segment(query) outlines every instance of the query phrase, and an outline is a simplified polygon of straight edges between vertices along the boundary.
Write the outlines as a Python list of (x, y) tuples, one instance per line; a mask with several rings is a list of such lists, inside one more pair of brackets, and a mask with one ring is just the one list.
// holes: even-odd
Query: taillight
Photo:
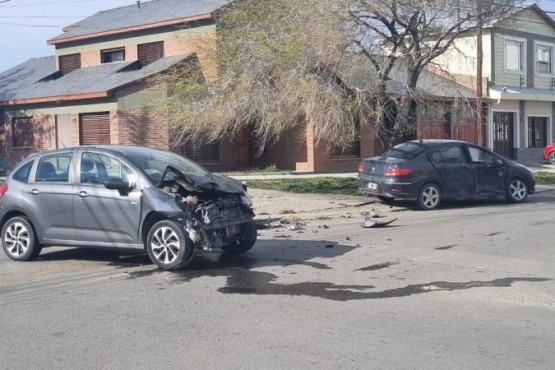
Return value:
[(385, 172), (385, 176), (398, 177), (408, 175), (413, 172), (410, 170), (412, 169), (392, 167), (394, 168), (388, 168)]
[(4, 195), (8, 189), (8, 188), (7, 184), (3, 183), (4, 184), (0, 185), (0, 199), (2, 199)]
[(360, 162), (362, 163), (359, 163), (358, 169), (358, 173), (360, 174), (364, 173), (365, 168), (364, 163)]

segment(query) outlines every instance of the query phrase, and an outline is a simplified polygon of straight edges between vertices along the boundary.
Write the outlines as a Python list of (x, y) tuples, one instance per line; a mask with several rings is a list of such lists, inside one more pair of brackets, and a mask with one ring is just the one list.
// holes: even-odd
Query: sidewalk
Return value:
[[(294, 179), (311, 178), (320, 177), (351, 177), (356, 178), (359, 174), (356, 172), (326, 173), (313, 173), (309, 172), (305, 173), (299, 172), (284, 172), (280, 173), (267, 173), (235, 174), (228, 174), (227, 176), (234, 178), (241, 181), (258, 180)], [(531, 161), (518, 161), (516, 162), (521, 163), (535, 172), (539, 172), (539, 171), (555, 173), (555, 165), (541, 159)]]

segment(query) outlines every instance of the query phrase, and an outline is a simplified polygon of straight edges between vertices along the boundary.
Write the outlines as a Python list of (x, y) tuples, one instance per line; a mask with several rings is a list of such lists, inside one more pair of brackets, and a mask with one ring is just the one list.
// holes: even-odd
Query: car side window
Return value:
[(494, 159), (491, 153), (488, 152), (480, 148), (474, 147), (470, 146), (472, 147), (468, 147), (469, 152), (473, 163), (477, 163), (492, 164), (494, 163)]
[(136, 177), (133, 171), (127, 166), (115, 158), (100, 153), (84, 152), (81, 158), (80, 177), (82, 183), (103, 184), (111, 178), (119, 178), (126, 182), (128, 182), (131, 187), (134, 187), (136, 183)]
[(24, 165), (15, 172), (12, 177), (15, 180), (20, 182), (27, 183), (28, 181), (32, 166), (35, 163), (32, 161)]
[(443, 147), (436, 150), (432, 152), (431, 157), (434, 162), (439, 164), (458, 163), (463, 163), (466, 161), (461, 146), (449, 146), (447, 147)]
[(43, 157), (39, 160), (35, 177), (35, 182), (68, 182), (69, 169), (72, 157), (71, 153), (63, 153), (59, 154), (51, 155)]

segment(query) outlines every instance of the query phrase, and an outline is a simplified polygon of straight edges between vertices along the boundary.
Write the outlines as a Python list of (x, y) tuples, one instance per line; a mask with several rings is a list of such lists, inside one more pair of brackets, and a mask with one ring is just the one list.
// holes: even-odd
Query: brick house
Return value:
[[(247, 132), (214, 144), (174, 143), (168, 126), (160, 118), (150, 116), (144, 108), (144, 101), (150, 94), (161, 93), (145, 87), (144, 79), (184, 63), (194, 63), (202, 69), (205, 79), (216, 79), (216, 70), (205, 57), (202, 46), (213, 45), (216, 33), (215, 12), (227, 4), (228, 0), (156, 0), (103, 11), (65, 28), (62, 34), (47, 41), (56, 48), (54, 56), (33, 59), (0, 73), (0, 116), (3, 120), (0, 151), (0, 155), (8, 169), (34, 151), (85, 144), (135, 144), (171, 150), (185, 155), (214, 170), (224, 170), (275, 165), (281, 169), (300, 171), (355, 171), (360, 159), (381, 152), (381, 148), (369, 125), (361, 127), (360, 141), (340, 152), (329, 149), (328, 143), (314, 141), (309, 117), (258, 156), (254, 155), (257, 151)], [(446, 101), (453, 101), (455, 96), (473, 97), (472, 91), (445, 78), (426, 72), (418, 83), (423, 95)], [(419, 137), (438, 136), (437, 131), (430, 130), (425, 122), (419, 129)], [(394, 95), (397, 84), (392, 80), (390, 90)], [(443, 137), (448, 130), (447, 123), (443, 122)], [(446, 88), (438, 95), (438, 83)]]

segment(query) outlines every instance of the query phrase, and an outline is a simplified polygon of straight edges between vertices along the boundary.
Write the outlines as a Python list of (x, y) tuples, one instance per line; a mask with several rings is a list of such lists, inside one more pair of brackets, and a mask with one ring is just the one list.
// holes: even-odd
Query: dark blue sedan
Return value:
[(468, 142), (449, 140), (419, 140), (400, 143), (379, 156), (363, 159), (359, 166), (359, 187), (361, 191), (376, 196), (385, 203), (398, 199), (415, 201), (420, 209), (429, 210), (437, 208), (443, 200), (492, 199), (503, 194), (509, 202), (516, 203), (525, 201), (529, 194), (534, 193), (536, 180), (533, 172), (523, 165), (503, 157), (487, 149)]

